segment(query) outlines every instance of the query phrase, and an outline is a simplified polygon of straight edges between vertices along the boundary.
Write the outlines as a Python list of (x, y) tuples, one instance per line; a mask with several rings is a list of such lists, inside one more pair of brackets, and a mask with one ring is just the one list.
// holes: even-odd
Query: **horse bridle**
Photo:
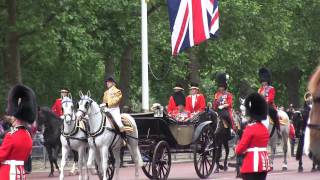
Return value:
[[(67, 113), (69, 114), (63, 114), (63, 120), (66, 120), (66, 116), (67, 118), (69, 116), (71, 120), (70, 121), (70, 122), (75, 121), (77, 120), (75, 119), (73, 119), (73, 114)], [(72, 101), (68, 100), (65, 101), (64, 102), (63, 100), (62, 105), (65, 103), (71, 103), (69, 102), (74, 103)]]

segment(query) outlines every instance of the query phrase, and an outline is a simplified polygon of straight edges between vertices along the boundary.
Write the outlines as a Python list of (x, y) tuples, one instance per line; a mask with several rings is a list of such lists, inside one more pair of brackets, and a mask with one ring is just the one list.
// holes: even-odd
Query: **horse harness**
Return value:
[[(318, 124), (308, 123), (307, 125), (310, 129), (319, 130), (320, 132), (320, 124)], [(319, 103), (320, 101), (320, 97), (314, 97), (313, 100), (313, 102), (315, 102)]]
[[(84, 130), (86, 129), (81, 128), (80, 123), (81, 120), (76, 120), (76, 123), (74, 127), (70, 133), (65, 133), (64, 130), (64, 124), (62, 124), (62, 126), (61, 135), (65, 137), (67, 141), (69, 148), (70, 146), (70, 139), (77, 140), (85, 142), (87, 142), (87, 138), (88, 136), (86, 131)], [(74, 137), (79, 131), (80, 129), (86, 136), (84, 138), (80, 138)]]

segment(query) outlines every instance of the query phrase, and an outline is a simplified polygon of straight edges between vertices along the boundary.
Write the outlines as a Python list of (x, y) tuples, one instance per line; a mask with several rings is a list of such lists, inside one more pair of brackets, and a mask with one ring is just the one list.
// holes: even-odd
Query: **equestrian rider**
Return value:
[(112, 116), (116, 124), (118, 125), (120, 132), (124, 132), (127, 130), (126, 129), (121, 120), (121, 117), (119, 105), (122, 98), (122, 94), (120, 89), (116, 88), (115, 83), (116, 85), (116, 82), (112, 76), (110, 76), (105, 79), (105, 84), (107, 89), (104, 93), (103, 100), (103, 104), (100, 105), (100, 107), (104, 108), (105, 113), (106, 112), (109, 112)]
[(0, 147), (0, 180), (25, 180), (26, 178), (24, 167), (24, 163), (28, 158), (31, 154), (32, 148), (32, 139), (30, 134), (26, 128), (27, 124), (32, 124), (36, 118), (37, 114), (37, 107), (36, 98), (34, 92), (30, 88), (23, 85), (15, 85), (11, 90), (8, 97), (8, 103), (6, 111), (6, 115), (4, 117), (5, 121), (11, 124), (11, 131), (6, 134), (2, 143)]
[(67, 88), (62, 88), (60, 91), (61, 96), (59, 97), (61, 98), (56, 99), (56, 100), (51, 109), (52, 109), (52, 110), (56, 116), (60, 118), (63, 114), (62, 107), (62, 101), (63, 97), (68, 96), (69, 92), (69, 89)]
[(242, 178), (246, 180), (266, 180), (267, 172), (270, 171), (270, 164), (267, 149), (269, 138), (269, 134), (268, 129), (260, 122), (267, 119), (268, 108), (265, 100), (262, 96), (257, 93), (251, 93), (245, 101), (246, 112), (250, 119), (250, 124), (247, 125), (237, 146), (236, 147), (236, 155), (244, 155), (241, 170)]
[(179, 104), (185, 106), (185, 95), (183, 93), (184, 89), (183, 89), (181, 84), (180, 83), (176, 83), (176, 86), (173, 88), (174, 92), (172, 96), (170, 96), (168, 105), (168, 109), (167, 110), (169, 115), (171, 115), (178, 111), (178, 101), (179, 103)]
[(194, 115), (205, 110), (206, 104), (204, 95), (199, 92), (199, 87), (198, 83), (196, 83), (192, 82), (190, 88), (191, 94), (186, 97), (186, 105), (185, 110), (189, 112)]
[(227, 90), (227, 83), (228, 75), (224, 73), (218, 73), (217, 77), (216, 78), (216, 82), (218, 86), (218, 89), (214, 96), (213, 108), (225, 122), (225, 123), (227, 126), (226, 128), (234, 129), (233, 117), (232, 115), (233, 95), (229, 92)]
[(268, 105), (269, 112), (268, 113), (270, 117), (273, 121), (277, 130), (278, 136), (280, 133), (280, 127), (279, 118), (277, 114), (277, 108), (274, 101), (276, 91), (274, 87), (272, 86), (271, 85), (271, 73), (268, 69), (264, 68), (261, 68), (259, 71), (259, 76), (261, 84), (261, 86), (258, 91), (258, 93), (264, 97)]

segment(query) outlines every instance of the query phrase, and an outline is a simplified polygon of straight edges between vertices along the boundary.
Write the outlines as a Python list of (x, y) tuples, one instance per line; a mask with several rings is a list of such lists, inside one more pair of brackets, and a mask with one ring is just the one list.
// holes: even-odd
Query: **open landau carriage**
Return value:
[(154, 112), (148, 113), (143, 113), (131, 114), (134, 118), (138, 127), (139, 139), (139, 145), (142, 156), (144, 162), (143, 171), (148, 178), (153, 179), (167, 179), (169, 175), (171, 166), (171, 153), (193, 153), (194, 157), (194, 165), (197, 175), (201, 178), (206, 178), (210, 176), (213, 170), (215, 158), (214, 143), (214, 132), (216, 123), (213, 120), (213, 114), (207, 112), (203, 112), (193, 116), (190, 120), (181, 122), (173, 119), (163, 112), (162, 107), (157, 107)]

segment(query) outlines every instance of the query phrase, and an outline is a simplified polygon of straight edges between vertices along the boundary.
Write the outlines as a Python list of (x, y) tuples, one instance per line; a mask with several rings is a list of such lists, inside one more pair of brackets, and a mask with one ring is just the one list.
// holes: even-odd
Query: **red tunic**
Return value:
[(176, 111), (178, 111), (178, 108), (174, 100), (173, 96), (170, 96), (167, 110), (169, 114), (172, 114)]
[(270, 85), (266, 86), (263, 86), (259, 88), (258, 93), (263, 96), (268, 104), (272, 106), (276, 109), (275, 102), (274, 104), (275, 92), (275, 88), (273, 86), (269, 86)]
[(62, 109), (62, 99), (60, 98), (58, 99), (56, 99), (56, 100), (51, 109), (52, 109), (52, 110), (56, 115), (56, 116), (60, 118), (60, 116), (64, 115), (63, 114)]
[(194, 104), (194, 107), (192, 104), (192, 95), (188, 95), (186, 98), (186, 103), (185, 110), (191, 113), (196, 113), (201, 112), (205, 110), (206, 104), (204, 96), (201, 94), (197, 94), (194, 96), (196, 96)]
[(268, 129), (260, 122), (255, 122), (257, 123), (248, 124), (245, 129), (239, 143), (236, 147), (236, 154), (238, 155), (245, 154), (245, 155), (241, 169), (241, 173), (245, 173), (262, 172), (270, 171), (270, 163), (267, 150), (268, 140), (269, 142), (269, 136)]
[(228, 107), (226, 107), (229, 113), (230, 119), (231, 119), (232, 127), (234, 130), (234, 125), (232, 113), (233, 97), (231, 93), (226, 91), (227, 92), (217, 92), (214, 97), (213, 107), (215, 111), (218, 111), (218, 107), (221, 105), (222, 105), (228, 104)]
[[(20, 128), (7, 133), (4, 138), (2, 145), (0, 147), (0, 179), (3, 180), (9, 180), (10, 165), (4, 164), (5, 161), (11, 160), (22, 161), (26, 161), (31, 153), (32, 149), (32, 139), (29, 133), (26, 129), (22, 128)], [(16, 174), (16, 180), (22, 180), (26, 179), (23, 165), (17, 165), (19, 166), (14, 166)]]

